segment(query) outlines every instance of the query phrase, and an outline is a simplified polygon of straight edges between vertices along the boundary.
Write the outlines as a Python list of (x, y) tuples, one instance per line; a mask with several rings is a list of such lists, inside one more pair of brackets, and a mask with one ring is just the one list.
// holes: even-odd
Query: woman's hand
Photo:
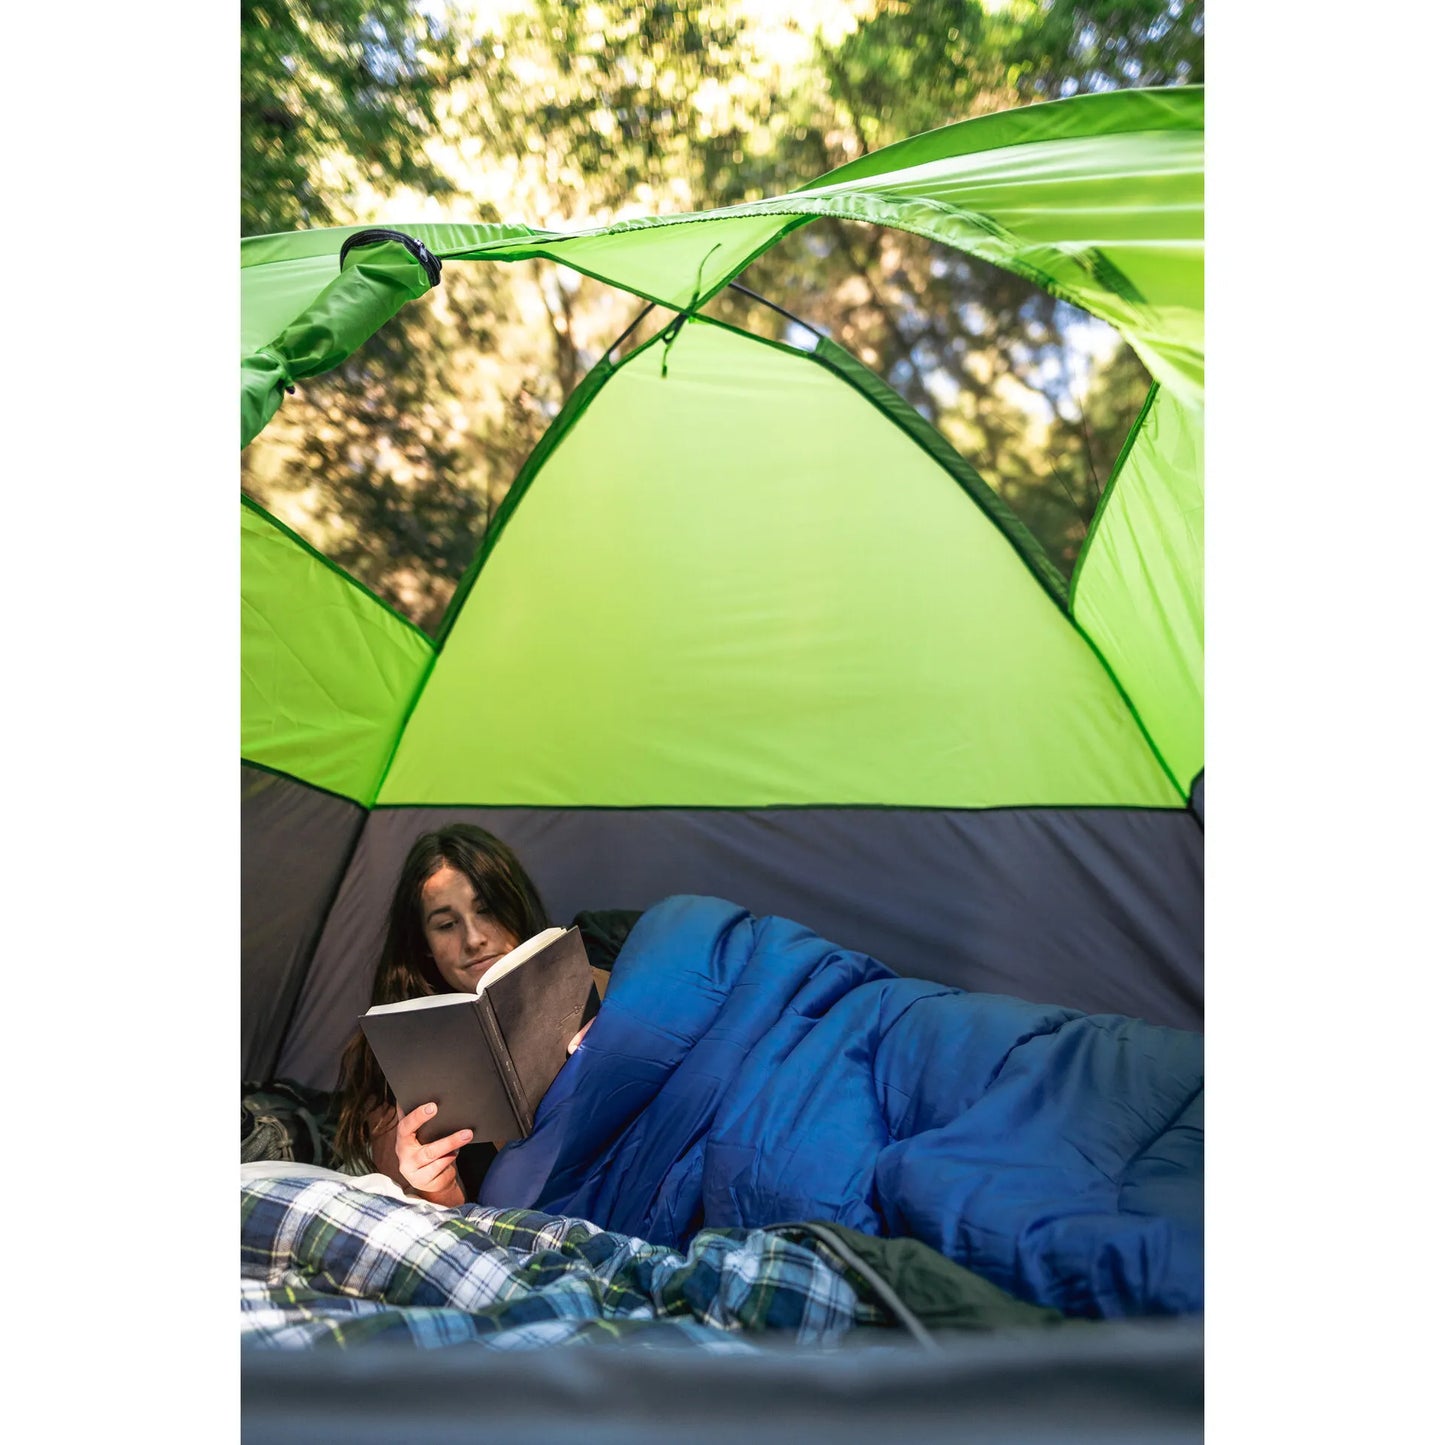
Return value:
[(582, 1029), (575, 1034), (567, 1046), (567, 1052), (568, 1056), (574, 1053), (587, 1034), (595, 1019), (585, 1024)]
[(457, 1152), (473, 1139), (472, 1130), (463, 1129), (428, 1144), (420, 1143), (416, 1131), (436, 1113), (435, 1103), (425, 1103), (404, 1116), (398, 1104), (396, 1110), (395, 1150), (398, 1167), (407, 1188), (428, 1201), (446, 1205), (459, 1205), (466, 1202), (456, 1168)]

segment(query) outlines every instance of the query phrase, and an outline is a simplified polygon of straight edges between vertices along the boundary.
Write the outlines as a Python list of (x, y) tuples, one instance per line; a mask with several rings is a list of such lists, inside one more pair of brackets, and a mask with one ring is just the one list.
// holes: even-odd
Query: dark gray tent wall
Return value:
[(836, 944), (870, 953), (905, 975), (1196, 1030), (1202, 1025), (1202, 831), (1189, 810), (789, 808), (751, 810), (470, 808), (379, 808), (368, 816), (323, 930), (277, 1064), (279, 1074), (322, 1089), (332, 1087), (341, 1050), (365, 1007), (392, 890), (404, 855), (418, 834), (457, 820), (477, 823), (509, 842), (535, 880), (553, 921), (564, 923), (585, 908), (645, 908), (671, 893), (692, 892), (723, 896), (759, 914), (774, 913), (803, 922)]
[(331, 905), (366, 818), (366, 810), (357, 804), (283, 776), (243, 763), (241, 769), (241, 1081), (263, 1082), (286, 1074), (278, 1064), (283, 1039)]

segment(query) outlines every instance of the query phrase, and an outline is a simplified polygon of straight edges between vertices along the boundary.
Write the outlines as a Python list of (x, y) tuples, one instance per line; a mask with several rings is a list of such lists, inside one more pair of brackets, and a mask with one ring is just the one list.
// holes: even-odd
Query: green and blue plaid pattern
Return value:
[(892, 1323), (891, 1316), (805, 1243), (763, 1230), (721, 1229), (700, 1231), (686, 1255), (574, 1219), (517, 1209), (421, 1207), (350, 1186), (338, 1179), (273, 1177), (242, 1184), (242, 1344), (253, 1347), (345, 1346), (377, 1338), (408, 1340), (419, 1348), (474, 1342), (500, 1349), (624, 1338), (643, 1344), (699, 1346), (716, 1350), (750, 1350), (747, 1333), (815, 1345), (832, 1343), (855, 1326)]

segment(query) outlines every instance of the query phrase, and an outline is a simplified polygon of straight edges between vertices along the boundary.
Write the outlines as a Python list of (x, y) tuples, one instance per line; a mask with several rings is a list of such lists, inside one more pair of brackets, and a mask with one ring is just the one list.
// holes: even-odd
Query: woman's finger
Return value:
[(414, 1138), (417, 1131), (425, 1122), (435, 1114), (437, 1105), (433, 1102), (426, 1102), (404, 1115), (398, 1103), (397, 1108), (398, 1121), (397, 1131), (399, 1142), (408, 1135)]
[(431, 1188), (443, 1183), (456, 1166), (457, 1155), (453, 1153), (441, 1157), (433, 1162), (405, 1172), (415, 1187)]
[(463, 1129), (425, 1145), (418, 1145), (415, 1156), (419, 1164), (430, 1164), (447, 1155), (453, 1155), (463, 1146), (471, 1141), (474, 1133), (469, 1129)]

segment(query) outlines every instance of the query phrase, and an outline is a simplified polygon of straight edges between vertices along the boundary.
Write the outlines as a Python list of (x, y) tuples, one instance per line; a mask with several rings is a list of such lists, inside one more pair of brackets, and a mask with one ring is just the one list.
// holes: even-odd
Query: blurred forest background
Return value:
[[(789, 191), (866, 152), (960, 119), (1084, 91), (1204, 80), (1204, 6), (1200, 0), (692, 0), (644, 4), (593, 0), (241, 0), (241, 219), (243, 235), (361, 223), (500, 221), (563, 229), (730, 204)], [(446, 265), (440, 286), (406, 309), (337, 371), (303, 384), (242, 456), (243, 489), (425, 630), (433, 631), (517, 471), (573, 388), (644, 307), (639, 298), (542, 261)], [(1149, 383), (1147, 372), (1111, 329), (1017, 277), (907, 233), (824, 219), (793, 232), (738, 279), (842, 345), (884, 377), (964, 455), (1022, 518), (1066, 577)], [(765, 336), (790, 335), (786, 317), (730, 289), (702, 309)], [(634, 346), (672, 319), (656, 310), (627, 339)]]

